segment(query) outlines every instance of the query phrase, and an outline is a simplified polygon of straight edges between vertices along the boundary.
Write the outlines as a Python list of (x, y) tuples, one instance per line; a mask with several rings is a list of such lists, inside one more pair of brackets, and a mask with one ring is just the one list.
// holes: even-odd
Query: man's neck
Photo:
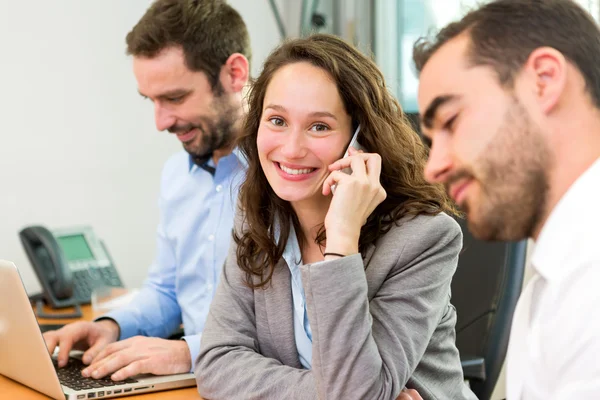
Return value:
[[(235, 148), (235, 144), (241, 133), (242, 127), (243, 115), (240, 114), (239, 117), (235, 123), (234, 128), (235, 135), (229, 144), (223, 147), (214, 151), (212, 157), (215, 167), (218, 165), (218, 161), (222, 158), (232, 153), (233, 149)], [(240, 105), (239, 111), (238, 109), (238, 114), (244, 110)]]
[(233, 149), (233, 145), (229, 146), (230, 147), (219, 149), (214, 151), (212, 157), (215, 167), (218, 165), (218, 161), (222, 158), (225, 157), (231, 153)]
[[(571, 127), (568, 134), (560, 135), (566, 139), (553, 144), (554, 152), (553, 164), (551, 169), (548, 174), (549, 180), (549, 188), (544, 211), (537, 226), (532, 233), (532, 239), (537, 240), (547, 220), (559, 202), (568, 191), (578, 178), (598, 160), (600, 156), (600, 124), (591, 124), (593, 125)], [(580, 132), (573, 137), (574, 132)]]

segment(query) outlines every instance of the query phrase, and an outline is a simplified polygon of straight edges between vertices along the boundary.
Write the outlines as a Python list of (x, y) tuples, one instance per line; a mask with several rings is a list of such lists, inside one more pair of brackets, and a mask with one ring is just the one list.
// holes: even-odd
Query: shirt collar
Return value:
[(302, 258), (298, 243), (297, 237), (293, 225), (290, 221), (290, 233), (282, 256), (290, 267), (294, 266), (299, 267), (302, 263)]
[[(232, 156), (234, 156), (244, 168), (247, 168), (248, 164), (247, 160), (243, 155), (241, 151), (238, 147), (235, 147), (229, 155), (222, 157), (220, 161), (227, 159)], [(188, 155), (188, 161), (189, 165), (188, 168), (188, 172), (190, 173), (194, 172), (197, 168), (201, 168), (196, 164), (195, 164), (191, 155)], [(213, 158), (212, 157), (207, 161), (207, 165), (212, 167), (216, 169)]]
[(239, 147), (235, 147), (232, 151), (232, 154), (235, 155), (235, 156), (245, 169), (247, 169), (248, 165), (248, 161), (244, 155)]
[(534, 269), (546, 279), (559, 278), (561, 274), (570, 272), (566, 268), (573, 254), (573, 250), (579, 247), (580, 241), (592, 231), (598, 228), (590, 225), (595, 225), (595, 220), (591, 218), (582, 218), (581, 213), (587, 208), (590, 201), (597, 201), (598, 195), (598, 187), (600, 180), (600, 159), (598, 159), (574, 182), (551, 212), (538, 237), (531, 260)]
[[(290, 220), (290, 231), (286, 243), (282, 257), (286, 262), (292, 271), (294, 267), (298, 267), (302, 262), (301, 255), (299, 247), (297, 238), (294, 227)], [(277, 239), (277, 243), (278, 245), (283, 238), (281, 236), (280, 224), (276, 216), (274, 223), (275, 232), (275, 236)]]

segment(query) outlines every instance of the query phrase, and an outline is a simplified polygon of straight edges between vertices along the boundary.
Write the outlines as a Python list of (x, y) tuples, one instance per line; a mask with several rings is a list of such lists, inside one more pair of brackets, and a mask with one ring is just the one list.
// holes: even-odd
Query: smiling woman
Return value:
[[(355, 48), (333, 36), (318, 35), (286, 42), (269, 56), (249, 95), (249, 109), (239, 146), (248, 161), (247, 178), (241, 188), (234, 240), (206, 324), (195, 370), (201, 396), (214, 399), (239, 398), (352, 398), (395, 399), (404, 387), (417, 389), (423, 398), (475, 399), (464, 383), (458, 353), (453, 340), (456, 314), (449, 301), (450, 284), (462, 242), (460, 227), (446, 214), (455, 212), (441, 187), (426, 183), (423, 174), (426, 151), (395, 99), (391, 96), (376, 65)], [(348, 148), (348, 157), (342, 158), (358, 125), (361, 129), (358, 139), (365, 151)], [(351, 167), (350, 175), (341, 170)]]
[(336, 84), (324, 70), (306, 62), (299, 62), (282, 67), (273, 78), (265, 94), (263, 113), (258, 130), (257, 145), (261, 167), (271, 187), (277, 196), (283, 200), (296, 203), (296, 207), (310, 208), (310, 203), (317, 204), (323, 201), (322, 189), (323, 184), (330, 172), (328, 167), (341, 157), (350, 139), (351, 126), (352, 122), (337, 91)]

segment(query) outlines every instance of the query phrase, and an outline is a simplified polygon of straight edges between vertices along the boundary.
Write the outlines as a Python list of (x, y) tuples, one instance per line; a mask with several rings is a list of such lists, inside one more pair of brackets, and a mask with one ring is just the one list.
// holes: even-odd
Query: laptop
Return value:
[(196, 386), (195, 378), (192, 373), (163, 376), (147, 375), (139, 375), (125, 381), (114, 382), (108, 378), (97, 380), (81, 377), (83, 365), (80, 359), (81, 352), (71, 352), (72, 356), (67, 366), (59, 369), (55, 367), (56, 361), (50, 356), (17, 268), (12, 262), (0, 260), (0, 374), (19, 382), (54, 399), (90, 399), (111, 398), (178, 388)]

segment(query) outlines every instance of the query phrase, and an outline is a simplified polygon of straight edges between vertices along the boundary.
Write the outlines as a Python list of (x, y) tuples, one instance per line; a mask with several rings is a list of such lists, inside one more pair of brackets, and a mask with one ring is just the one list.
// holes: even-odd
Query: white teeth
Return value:
[(288, 168), (280, 164), (280, 168), (285, 172), (288, 174), (293, 175), (307, 174), (312, 172), (314, 169), (309, 168), (307, 169), (294, 169)]

